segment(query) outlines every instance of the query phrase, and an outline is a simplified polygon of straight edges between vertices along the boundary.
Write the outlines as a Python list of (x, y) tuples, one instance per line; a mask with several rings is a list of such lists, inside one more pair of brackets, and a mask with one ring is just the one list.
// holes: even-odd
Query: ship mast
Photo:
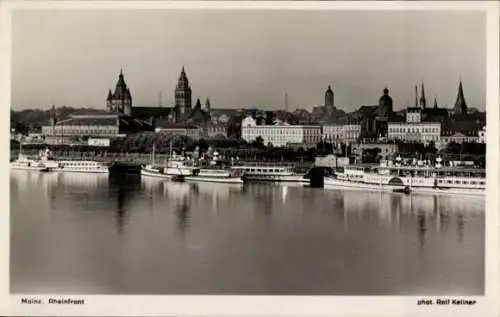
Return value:
[(155, 161), (155, 143), (153, 143), (152, 152), (151, 165), (153, 165), (154, 167)]

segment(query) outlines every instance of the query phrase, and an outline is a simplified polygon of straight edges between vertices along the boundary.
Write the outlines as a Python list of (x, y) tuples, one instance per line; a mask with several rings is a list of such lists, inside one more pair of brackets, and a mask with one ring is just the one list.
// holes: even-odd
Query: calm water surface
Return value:
[(11, 175), (11, 293), (187, 294), (266, 294), (353, 295), (484, 294), (484, 199), (456, 196), (406, 195), (371, 192), (327, 190), (278, 185), (256, 184), (241, 186), (200, 183), (174, 183), (137, 176), (114, 175), (42, 174), (14, 170)]

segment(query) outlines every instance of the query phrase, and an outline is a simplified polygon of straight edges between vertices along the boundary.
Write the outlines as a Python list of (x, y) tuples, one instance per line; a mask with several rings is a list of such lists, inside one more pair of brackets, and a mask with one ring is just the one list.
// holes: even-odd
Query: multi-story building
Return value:
[(398, 122), (388, 122), (388, 140), (398, 140), (412, 142), (419, 142), (427, 144), (431, 142), (437, 143), (440, 139), (441, 131), (441, 124), (438, 122), (422, 122), (418, 123)]
[(335, 141), (340, 140), (343, 138), (344, 132), (344, 125), (340, 123), (336, 124), (326, 124), (322, 126), (322, 131), (323, 139), (329, 141)]
[(444, 135), (441, 136), (441, 147), (443, 147), (447, 145), (445, 144), (452, 143), (460, 143), (458, 144), (467, 143), (484, 143), (480, 141), (480, 136), (474, 132), (464, 133), (458, 132), (454, 132), (456, 133), (448, 133)]
[(339, 142), (348, 143), (355, 142), (359, 139), (361, 132), (361, 125), (354, 123), (340, 123), (336, 124), (331, 124), (323, 125), (323, 139), (328, 141), (335, 142), (335, 143)]
[(42, 133), (47, 143), (66, 143), (75, 138), (114, 138), (124, 136), (128, 134), (149, 131), (153, 131), (153, 127), (149, 123), (142, 121), (121, 113), (103, 113), (71, 115), (68, 119), (57, 121), (55, 117), (55, 109), (53, 106), (51, 117), (50, 124), (42, 126)]
[(296, 145), (300, 144), (306, 146), (315, 146), (321, 139), (321, 126), (317, 125), (256, 125), (254, 118), (248, 117), (243, 120), (241, 130), (241, 135), (244, 140), (248, 142), (254, 142), (258, 137), (262, 138), (265, 145), (269, 144), (269, 143), (276, 147), (283, 147), (289, 145)]
[(426, 144), (431, 142), (438, 143), (441, 135), (441, 122), (422, 121), (422, 110), (425, 105), (425, 101), (421, 98), (420, 102), (424, 106), (420, 107), (409, 107), (406, 112), (406, 122), (388, 122), (387, 129), (387, 139), (390, 141), (396, 140), (412, 142), (420, 142)]
[(228, 124), (220, 123), (207, 123), (203, 128), (203, 136), (209, 138), (218, 137), (222, 136), (223, 137), (228, 137)]

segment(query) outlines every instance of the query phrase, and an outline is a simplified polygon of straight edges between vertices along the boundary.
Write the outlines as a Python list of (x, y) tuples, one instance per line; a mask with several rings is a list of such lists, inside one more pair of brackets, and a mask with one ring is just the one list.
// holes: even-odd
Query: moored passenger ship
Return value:
[(473, 195), (484, 195), (486, 188), (486, 173), (484, 169), (474, 168), (450, 167), (442, 167), (439, 162), (434, 166), (424, 166), (420, 165), (414, 166), (404, 166), (397, 164), (393, 166), (389, 166), (382, 164), (379, 166), (372, 166), (352, 165), (344, 167), (343, 172), (336, 172), (333, 177), (325, 177), (324, 182), (324, 188), (356, 188), (370, 190), (400, 191), (422, 193), (443, 193)]
[(189, 181), (212, 182), (216, 183), (239, 184), (243, 184), (242, 174), (240, 170), (229, 169), (225, 168), (209, 168), (205, 169), (198, 169), (194, 170), (192, 175), (188, 176), (184, 176), (184, 179)]
[(51, 151), (48, 149), (44, 149), (46, 150), (40, 152), (41, 161), (50, 171), (59, 172), (65, 172), (88, 173), (96, 173), (103, 174), (108, 173), (111, 165), (107, 163), (97, 161), (89, 160), (58, 160), (53, 157)]
[(107, 174), (109, 173), (110, 165), (106, 163), (96, 161), (86, 160), (64, 160), (59, 161), (55, 161), (56, 167), (51, 168), (57, 172), (64, 172), (85, 173), (90, 173)]
[(242, 166), (233, 166), (232, 169), (241, 171), (243, 180), (248, 181), (255, 181), (278, 182), (290, 182), (301, 183), (305, 184), (309, 183), (309, 179), (305, 178), (303, 174), (297, 173), (294, 171), (294, 167), (289, 165), (263, 164), (253, 165), (247, 164)]
[(18, 158), (10, 163), (10, 168), (16, 170), (27, 170), (31, 171), (46, 172), (51, 170), (46, 166), (40, 160), (32, 158), (30, 158), (24, 155), (20, 154)]

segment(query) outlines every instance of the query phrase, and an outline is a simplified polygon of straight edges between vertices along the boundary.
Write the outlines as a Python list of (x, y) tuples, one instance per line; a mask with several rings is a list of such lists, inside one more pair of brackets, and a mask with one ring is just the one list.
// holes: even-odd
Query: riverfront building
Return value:
[(321, 125), (288, 125), (284, 124), (270, 125), (257, 125), (255, 119), (248, 117), (243, 120), (241, 130), (242, 130), (241, 135), (244, 140), (248, 142), (254, 142), (258, 137), (262, 138), (265, 145), (269, 144), (269, 143), (276, 147), (283, 147), (289, 145), (294, 145), (301, 144), (305, 146), (315, 146), (321, 139)]
[(70, 115), (70, 118), (58, 122), (55, 115), (55, 107), (53, 107), (49, 125), (42, 126), (42, 135), (44, 135), (46, 142), (50, 144), (62, 144), (89, 138), (106, 138), (110, 139), (118, 137), (122, 137), (132, 133), (149, 131), (153, 131), (153, 127), (149, 123), (139, 120), (127, 115), (119, 113), (98, 113), (90, 114)]
[[(423, 82), (421, 88), (421, 95), (418, 99), (417, 85), (415, 88), (415, 105), (406, 109), (406, 120), (404, 121), (395, 120), (387, 122), (387, 138), (390, 142), (396, 140), (410, 142), (418, 142), (426, 144), (431, 143), (429, 142), (439, 143), (442, 132), (442, 127), (443, 121), (439, 119), (439, 111), (437, 111), (437, 105), (435, 102), (435, 107), (431, 112), (427, 106), (427, 102)], [(426, 116), (430, 113), (429, 117)], [(447, 117), (447, 112), (445, 114)]]
[(323, 125), (323, 140), (336, 143), (340, 142), (347, 143), (352, 143), (358, 141), (361, 134), (361, 125), (357, 123), (353, 122), (347, 122), (343, 123), (339, 123), (327, 124)]

